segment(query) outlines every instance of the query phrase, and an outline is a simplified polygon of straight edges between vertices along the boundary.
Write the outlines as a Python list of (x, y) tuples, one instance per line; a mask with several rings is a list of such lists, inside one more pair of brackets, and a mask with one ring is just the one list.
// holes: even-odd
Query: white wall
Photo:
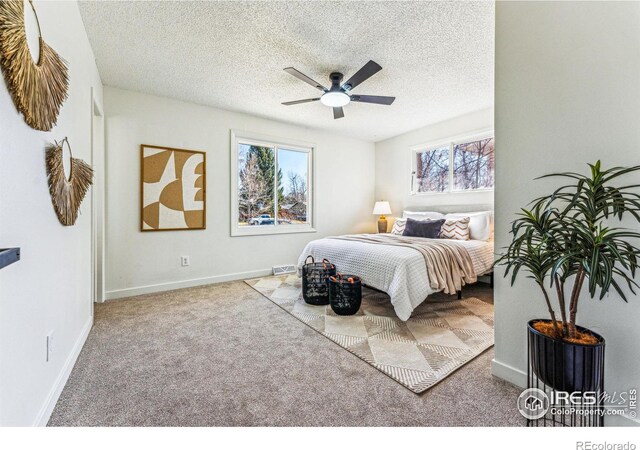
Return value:
[[(555, 171), (586, 171), (586, 163), (601, 159), (605, 166), (628, 166), (640, 163), (640, 32), (640, 3), (496, 2), (496, 185), (496, 247), (500, 248), (509, 244), (509, 223), (518, 209), (536, 196), (548, 193), (557, 181), (531, 181), (536, 176)], [(637, 344), (640, 340), (640, 299), (633, 295), (627, 305), (614, 292), (603, 300), (592, 299), (583, 291), (577, 322), (602, 334), (607, 340), (605, 390), (618, 392), (640, 387), (640, 351)], [(494, 373), (522, 385), (526, 368), (526, 321), (547, 316), (541, 295), (531, 282), (522, 277), (512, 289), (504, 279), (496, 277), (496, 351)], [(626, 180), (640, 182), (640, 175)], [(637, 229), (637, 223), (627, 223)]]
[[(57, 126), (50, 132), (42, 132), (31, 129), (16, 110), (2, 78), (0, 91), (0, 247), (22, 247), (22, 260), (0, 271), (0, 425), (22, 425), (45, 424), (92, 323), (91, 278), (91, 192), (86, 196), (76, 226), (66, 228), (60, 224), (54, 212), (47, 186), (44, 152), (47, 143), (68, 137), (76, 157), (91, 162), (91, 92), (93, 87), (100, 102), (102, 94), (102, 86), (76, 2), (47, 2), (35, 1), (45, 41), (69, 62), (70, 70), (69, 98), (62, 107)], [(45, 338), (50, 331), (54, 331), (54, 350), (51, 362), (45, 362)]]
[[(373, 214), (374, 144), (334, 135), (329, 133), (164, 98), (105, 87), (105, 103), (107, 151), (106, 271), (107, 299), (160, 290), (266, 274), (274, 264), (295, 264), (307, 241), (328, 235), (373, 231), (375, 220)], [(230, 129), (242, 130), (315, 143), (315, 189), (316, 233), (241, 237), (230, 237)], [(178, 231), (145, 233), (139, 232), (139, 147), (142, 143), (207, 151), (207, 229), (199, 231)], [(190, 256), (190, 267), (180, 267), (180, 255)]]
[(410, 147), (425, 144), (436, 143), (446, 139), (472, 134), (478, 131), (493, 130), (493, 109), (486, 109), (422, 128), (387, 140), (376, 143), (376, 159), (375, 200), (389, 200), (395, 217), (400, 217), (404, 209), (414, 208), (423, 210), (432, 208), (437, 211), (442, 207), (478, 204), (485, 205), (493, 205), (493, 192), (449, 193), (442, 193), (422, 195), (410, 195), (411, 169)]

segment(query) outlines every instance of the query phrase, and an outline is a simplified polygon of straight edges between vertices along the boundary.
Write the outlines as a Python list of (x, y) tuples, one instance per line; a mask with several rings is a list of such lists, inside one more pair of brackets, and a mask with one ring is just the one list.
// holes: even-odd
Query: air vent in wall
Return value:
[(296, 273), (297, 271), (296, 266), (294, 265), (284, 265), (282, 266), (273, 266), (272, 271), (273, 271), (273, 275), (279, 275), (291, 273)]

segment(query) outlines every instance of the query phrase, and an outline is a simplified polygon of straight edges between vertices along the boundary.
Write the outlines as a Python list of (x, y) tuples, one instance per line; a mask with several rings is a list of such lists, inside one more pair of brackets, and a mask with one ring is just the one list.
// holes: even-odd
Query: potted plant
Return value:
[[(633, 295), (638, 284), (634, 281), (640, 255), (640, 249), (633, 244), (640, 238), (640, 233), (613, 225), (628, 215), (640, 224), (640, 195), (636, 192), (640, 184), (613, 185), (620, 177), (639, 171), (640, 166), (602, 169), (599, 161), (589, 165), (591, 172), (587, 175), (571, 172), (549, 174), (540, 178), (559, 177), (570, 181), (549, 195), (533, 200), (529, 209), (522, 209), (512, 226), (512, 242), (496, 263), (505, 266), (505, 277), (510, 276), (511, 286), (523, 271), (540, 287), (550, 318), (532, 320), (528, 323), (530, 364), (537, 377), (547, 385), (557, 390), (573, 392), (596, 391), (603, 381), (605, 340), (602, 336), (576, 323), (582, 288), (585, 284), (592, 299), (597, 295), (602, 300), (612, 288), (626, 301), (625, 285)], [(551, 299), (554, 295), (557, 301), (559, 317)]]

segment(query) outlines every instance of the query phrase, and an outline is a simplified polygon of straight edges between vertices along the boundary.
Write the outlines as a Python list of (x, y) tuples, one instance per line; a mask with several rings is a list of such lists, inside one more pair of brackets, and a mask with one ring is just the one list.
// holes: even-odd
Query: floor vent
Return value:
[(273, 271), (273, 275), (279, 275), (291, 273), (297, 273), (296, 266), (292, 265), (285, 265), (283, 266), (273, 266), (272, 271)]

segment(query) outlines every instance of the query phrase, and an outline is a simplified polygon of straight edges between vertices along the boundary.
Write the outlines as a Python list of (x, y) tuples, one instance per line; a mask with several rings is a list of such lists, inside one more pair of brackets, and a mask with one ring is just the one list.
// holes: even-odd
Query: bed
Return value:
[[(364, 284), (387, 293), (398, 317), (405, 322), (411, 315), (412, 311), (430, 295), (438, 291), (431, 286), (424, 255), (419, 251), (406, 245), (390, 245), (379, 242), (367, 242), (367, 236), (375, 237), (380, 235), (358, 235), (358, 240), (349, 240), (349, 236), (329, 237), (309, 242), (302, 252), (298, 261), (298, 267), (302, 267), (307, 256), (312, 255), (317, 261), (326, 258), (336, 265), (339, 272), (358, 275), (362, 278)], [(456, 246), (462, 246), (468, 252), (475, 275), (480, 276), (491, 273), (494, 259), (493, 239), (481, 240), (476, 239), (464, 240), (438, 239), (437, 241), (449, 242)], [(432, 240), (415, 237), (409, 239), (423, 246)]]

